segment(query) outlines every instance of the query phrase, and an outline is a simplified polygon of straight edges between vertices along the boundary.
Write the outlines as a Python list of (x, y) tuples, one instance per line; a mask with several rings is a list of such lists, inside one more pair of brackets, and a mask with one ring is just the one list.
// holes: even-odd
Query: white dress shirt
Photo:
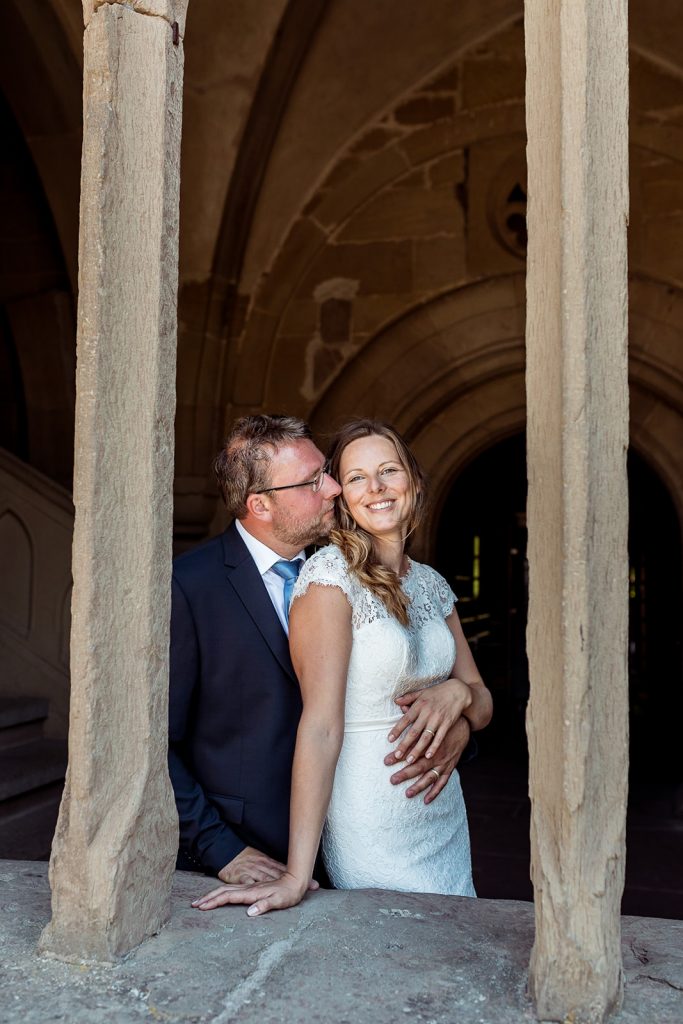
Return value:
[(268, 547), (248, 532), (238, 519), (235, 523), (238, 532), (248, 549), (262, 578), (278, 617), (286, 634), (288, 635), (288, 625), (285, 611), (284, 590), (285, 580), (272, 570), (272, 566), (278, 561), (294, 561), (298, 559), (304, 561), (306, 557), (303, 549), (292, 559), (288, 560)]

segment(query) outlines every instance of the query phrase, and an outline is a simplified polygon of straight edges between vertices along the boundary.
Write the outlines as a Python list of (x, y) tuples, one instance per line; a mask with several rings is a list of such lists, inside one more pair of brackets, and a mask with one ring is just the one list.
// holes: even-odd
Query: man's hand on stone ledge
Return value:
[(254, 848), (247, 847), (218, 872), (218, 878), (223, 882), (229, 884), (246, 885), (278, 879), (286, 871), (286, 866)]

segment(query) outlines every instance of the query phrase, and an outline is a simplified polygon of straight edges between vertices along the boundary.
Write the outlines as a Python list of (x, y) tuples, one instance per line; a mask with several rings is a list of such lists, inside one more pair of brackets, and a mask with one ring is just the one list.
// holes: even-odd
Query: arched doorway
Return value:
[[(525, 653), (527, 594), (526, 545), (526, 475), (524, 434), (518, 434), (490, 447), (460, 472), (442, 504), (436, 536), (435, 563), (458, 595), (461, 619), (481, 671), (493, 693), (496, 709), (493, 723), (480, 737), (480, 757), (462, 772), (471, 826), (476, 886), (481, 897), (532, 899), (528, 873), (529, 857), (526, 742), (524, 716), (528, 692), (528, 671)], [(683, 607), (680, 525), (670, 494), (656, 473), (638, 453), (630, 451), (628, 464), (630, 504), (630, 640), (629, 659), (631, 758), (624, 913), (669, 917), (683, 917), (683, 883), (679, 875), (683, 856), (683, 831), (675, 813), (681, 813), (680, 731), (683, 724), (683, 668), (680, 631)]]
[(443, 506), (437, 534), (436, 564), (450, 582), (459, 599), (459, 613), (480, 669), (493, 693), (496, 705), (496, 720), (485, 742), (495, 740), (497, 749), (526, 756), (524, 713), (528, 696), (528, 673), (525, 650), (527, 584), (525, 567), (526, 547), (526, 479), (524, 434), (517, 434), (488, 449), (459, 474)]

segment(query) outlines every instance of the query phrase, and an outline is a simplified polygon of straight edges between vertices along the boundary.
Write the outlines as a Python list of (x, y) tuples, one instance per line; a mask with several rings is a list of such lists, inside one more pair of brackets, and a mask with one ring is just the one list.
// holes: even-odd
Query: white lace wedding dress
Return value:
[(382, 603), (350, 573), (341, 551), (332, 544), (307, 559), (296, 583), (292, 599), (304, 594), (311, 584), (339, 587), (351, 604), (353, 639), (347, 682), (344, 738), (323, 835), (323, 856), (330, 879), (337, 889), (378, 887), (394, 890), (476, 896), (472, 881), (469, 836), (464, 802), (457, 770), (434, 802), (425, 806), (422, 795), (409, 799), (404, 795), (408, 784), (392, 786), (388, 777), (398, 769), (385, 766), (382, 758), (395, 747), (386, 739), (393, 723), (402, 716), (393, 698), (449, 678), (455, 656), (455, 644), (445, 619), (453, 610), (455, 598), (446, 581), (433, 568), (413, 561), (401, 584), (411, 601), (407, 629), (389, 614)]

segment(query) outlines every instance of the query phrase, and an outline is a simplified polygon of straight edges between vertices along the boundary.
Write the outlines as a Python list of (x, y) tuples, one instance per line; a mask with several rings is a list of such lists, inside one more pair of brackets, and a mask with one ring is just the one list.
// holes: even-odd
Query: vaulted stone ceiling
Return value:
[[(499, 322), (497, 344), (517, 347), (509, 369), (505, 423), (523, 422), (523, 291), (524, 249), (524, 74), (521, 0), (437, 0), (416, 4), (379, 0), (193, 0), (187, 19), (181, 201), (176, 516), (188, 535), (205, 531), (216, 503), (206, 470), (227, 421), (245, 409), (280, 406), (311, 416), (322, 429), (350, 400), (359, 372), (371, 392), (371, 367), (386, 367), (386, 352), (404, 353), (393, 371), (398, 402), (404, 381), (417, 375), (426, 391), (410, 424), (403, 404), (392, 411), (417, 438), (425, 417), (445, 416), (443, 429), (456, 430), (449, 412), (456, 378), (475, 379), (460, 360), (467, 301), (492, 301), (482, 338)], [(674, 342), (683, 274), (680, 240), (683, 223), (683, 17), (678, 0), (632, 0), (630, 5), (632, 94), (631, 245), (635, 433), (665, 405), (679, 409), (680, 344)], [(81, 14), (73, 0), (7, 0), (0, 49), (0, 85), (29, 146), (52, 215), (74, 295), (76, 290), (80, 132)], [(426, 380), (425, 324), (448, 309), (455, 318), (432, 377)], [(390, 389), (382, 378), (377, 408), (391, 416)], [(412, 347), (403, 342), (407, 331), (423, 332)]]

